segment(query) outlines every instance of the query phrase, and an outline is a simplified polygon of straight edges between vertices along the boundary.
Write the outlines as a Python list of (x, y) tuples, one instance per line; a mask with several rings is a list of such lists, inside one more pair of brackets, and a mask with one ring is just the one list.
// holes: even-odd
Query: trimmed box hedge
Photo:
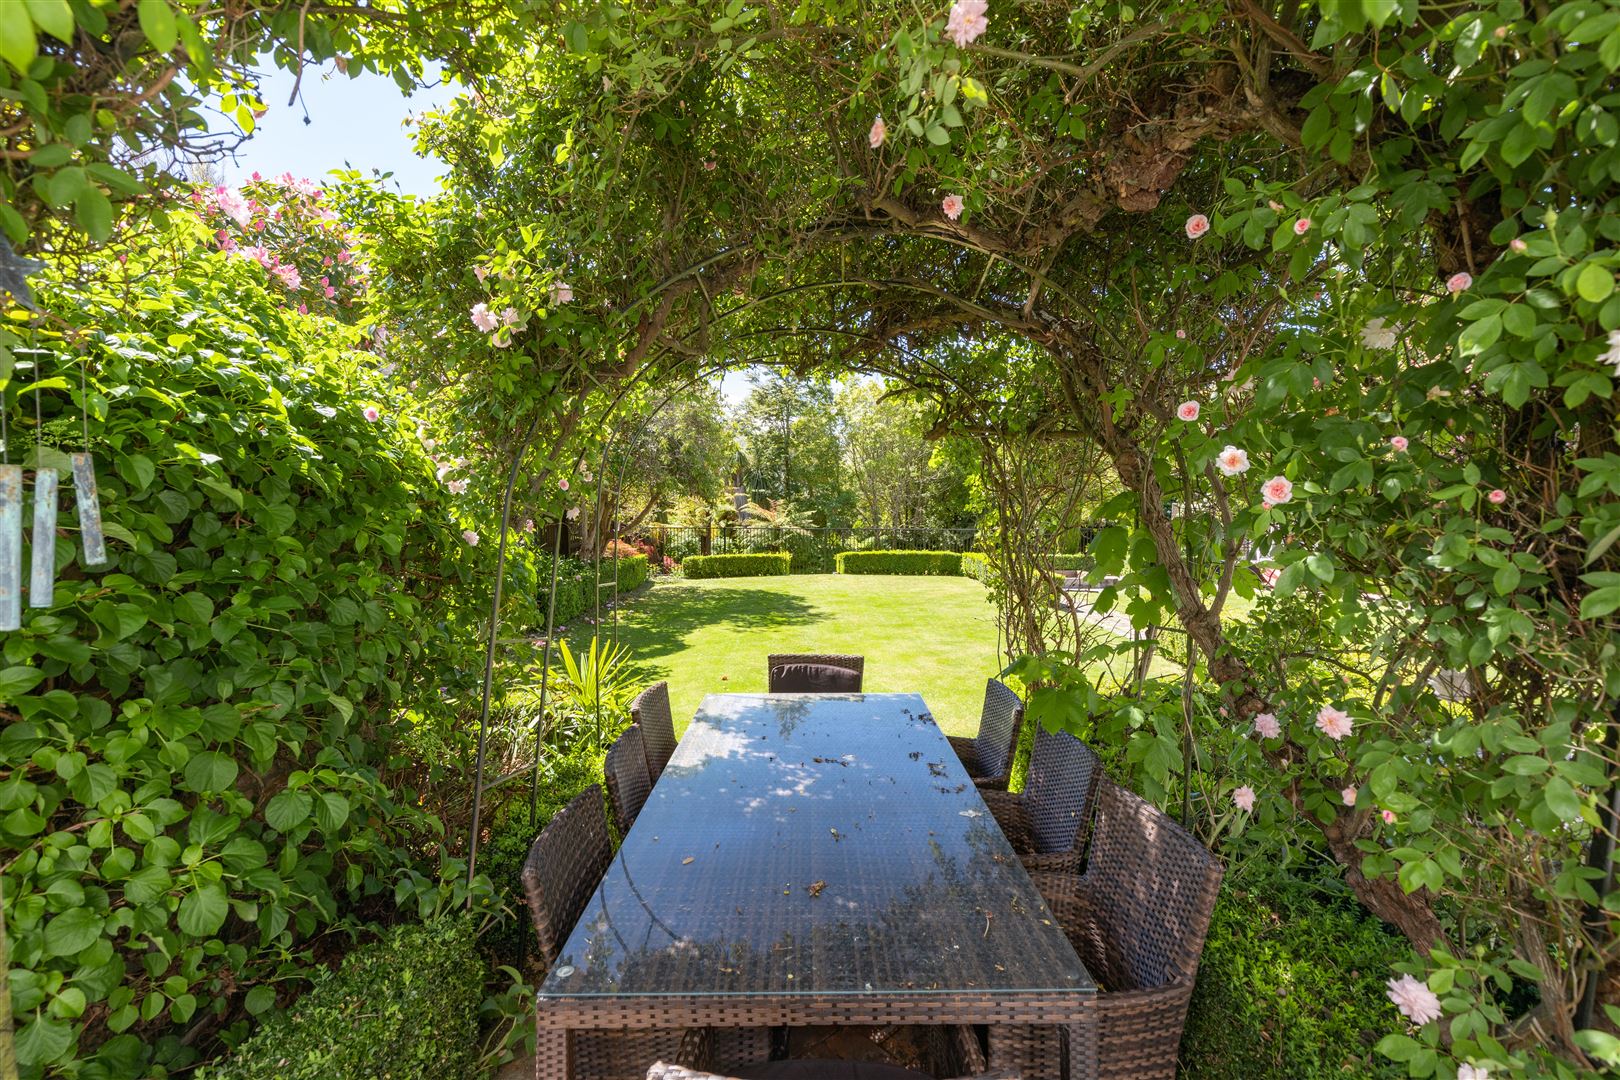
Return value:
[(963, 554), (961, 558), (961, 575), (988, 584), (990, 573), (990, 566), (988, 556), (981, 552), (969, 552)]
[(957, 552), (904, 550), (879, 550), (875, 551), (851, 551), (838, 553), (835, 558), (835, 572), (842, 574), (916, 575), (931, 576), (962, 576), (962, 554)]
[(763, 576), (784, 576), (789, 574), (792, 557), (787, 551), (751, 554), (730, 554), (687, 557), (681, 564), (682, 571), (686, 577), (694, 579)]
[(270, 1020), (217, 1066), (199, 1071), (199, 1080), (330, 1080), (337, 1077), (369, 1077), (378, 1080), (417, 1080), (428, 1077), (475, 1076), (478, 1052), (478, 1010), (483, 997), (485, 970), (470, 919), (450, 916), (431, 923), (403, 925), (349, 954), (340, 968), (320, 974), (311, 989)]

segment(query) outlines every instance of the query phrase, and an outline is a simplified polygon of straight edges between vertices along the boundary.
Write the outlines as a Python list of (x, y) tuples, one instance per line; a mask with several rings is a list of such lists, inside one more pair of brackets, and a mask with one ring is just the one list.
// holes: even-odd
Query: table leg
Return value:
[(1068, 1057), (1068, 1080), (1097, 1080), (1100, 1070), (1099, 1052), (1100, 1024), (1096, 1010), (1084, 1009), (1076, 1021), (1066, 1026)]
[(535, 1060), (536, 1064), (535, 1080), (572, 1080), (573, 1067), (569, 1052), (571, 1041), (569, 1032), (565, 1029), (547, 1028), (538, 1028)]

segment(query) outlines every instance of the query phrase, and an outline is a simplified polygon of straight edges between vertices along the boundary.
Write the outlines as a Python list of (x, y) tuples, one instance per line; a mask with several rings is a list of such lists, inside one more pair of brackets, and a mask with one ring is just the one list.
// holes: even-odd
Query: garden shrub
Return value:
[(1182, 1075), (1200, 1080), (1312, 1080), (1316, 1078), (1395, 1076), (1404, 1072), (1375, 1054), (1373, 1047), (1392, 1024), (1393, 1007), (1383, 993), (1390, 969), (1410, 953), (1406, 941), (1366, 914), (1336, 879), (1327, 879), (1338, 895), (1324, 895), (1312, 883), (1279, 873), (1246, 890), (1229, 886), (1222, 891), (1209, 931), (1181, 1048)]
[(881, 550), (840, 552), (835, 558), (835, 572), (842, 574), (926, 575), (931, 576), (960, 576), (962, 569), (962, 557), (961, 553), (942, 551)]
[(689, 578), (710, 578), (788, 575), (790, 570), (792, 554), (785, 552), (750, 554), (734, 554), (688, 557), (682, 564), (683, 573)]
[(988, 584), (990, 576), (990, 567), (988, 556), (981, 552), (966, 552), (961, 555), (960, 568), (962, 576), (970, 577)]
[(388, 931), (382, 939), (353, 950), (338, 969), (321, 974), (311, 989), (265, 1025), (218, 1066), (200, 1071), (198, 1080), (327, 1080), (365, 1077), (377, 1080), (419, 1080), (475, 1076), (478, 1050), (478, 1010), (483, 997), (485, 967), (477, 949), (475, 927), (469, 917), (445, 917), (426, 924), (406, 924)]
[[(597, 589), (596, 564), (591, 560), (564, 557), (558, 566), (555, 624), (561, 626), (594, 609)], [(638, 587), (648, 581), (649, 569), (646, 555), (638, 554), (623, 555), (617, 562), (618, 590), (621, 595)], [(537, 604), (537, 618), (543, 626), (547, 613), (547, 599), (544, 591), (551, 583), (550, 555), (541, 555), (538, 561), (537, 579), (540, 592)], [(615, 567), (614, 559), (604, 557), (601, 562), (601, 580), (608, 587), (602, 588), (604, 602), (612, 598)]]
[(44, 286), (54, 308), (79, 324), (82, 352), (53, 352), (61, 338), (37, 337), (44, 447), (24, 447), (32, 461), (61, 462), (51, 445), (78, 445), (80, 377), (84, 378), (111, 565), (83, 570), (75, 531), (57, 539), (58, 578), (49, 608), (24, 608), (22, 629), (5, 635), (0, 677), (0, 847), (11, 853), (3, 881), (11, 943), (12, 987), (21, 1075), (139, 1075), (187, 1067), (223, 1028), (271, 1007), (278, 986), (302, 971), (312, 936), (393, 892), (399, 872), (433, 852), (440, 827), (411, 791), (389, 787), (395, 709), (408, 703), (432, 723), (442, 688), (474, 668), (458, 602), (475, 605), (486, 554), (462, 541), (452, 501), (367, 355), (347, 350), (356, 332), (293, 312), (268, 292), (260, 266), (238, 256), (198, 254), (180, 225), (165, 247), (126, 249), (126, 268), (108, 258), (77, 286)]

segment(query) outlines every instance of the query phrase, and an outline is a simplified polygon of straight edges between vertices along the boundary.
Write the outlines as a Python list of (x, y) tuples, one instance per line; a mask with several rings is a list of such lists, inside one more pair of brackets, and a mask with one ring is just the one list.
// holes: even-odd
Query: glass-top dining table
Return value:
[(1065, 1029), (1071, 1078), (1095, 1074), (1094, 982), (1049, 911), (918, 694), (792, 695), (726, 694), (706, 697), (536, 996), (540, 1077), (572, 1077), (568, 1034), (579, 1030), (726, 1028), (836, 1024), (978, 1024)]

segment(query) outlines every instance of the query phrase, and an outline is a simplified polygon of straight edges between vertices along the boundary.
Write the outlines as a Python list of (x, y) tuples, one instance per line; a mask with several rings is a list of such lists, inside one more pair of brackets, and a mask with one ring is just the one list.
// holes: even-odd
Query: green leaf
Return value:
[(1576, 280), (1576, 290), (1582, 299), (1595, 303), (1605, 300), (1614, 290), (1614, 275), (1609, 269), (1595, 262), (1588, 261), (1583, 267)]
[(100, 938), (104, 924), (103, 919), (88, 908), (80, 907), (67, 910), (53, 918), (45, 927), (44, 938), (45, 951), (47, 956), (73, 956), (83, 951)]
[(73, 44), (75, 24), (72, 10), (67, 0), (24, 0), (27, 11), (36, 26), (66, 44)]
[(68, 1051), (73, 1041), (72, 1026), (41, 1015), (22, 1026), (15, 1036), (15, 1046), (17, 1061), (24, 1066), (42, 1066), (54, 1061)]
[(315, 813), (318, 825), (325, 832), (334, 832), (342, 828), (350, 813), (350, 805), (347, 799), (339, 793), (326, 792), (321, 794), (315, 805)]
[(0, 58), (3, 58), (21, 73), (26, 74), (37, 53), (37, 42), (32, 20), (25, 9), (11, 11), (6, 18), (0, 18)]
[(1558, 776), (1549, 779), (1544, 789), (1544, 795), (1548, 808), (1562, 820), (1571, 821), (1578, 819), (1582, 805), (1582, 800), (1569, 782)]
[(206, 751), (195, 755), (186, 763), (184, 774), (187, 787), (200, 793), (207, 793), (227, 790), (235, 783), (239, 770), (236, 761), (227, 755), (216, 751)]
[(97, 188), (87, 183), (74, 202), (76, 219), (85, 232), (97, 243), (103, 243), (111, 236), (113, 223), (113, 207), (108, 197)]
[[(1620, 608), (1620, 585), (1597, 589), (1583, 597), (1580, 608), (1580, 618), (1585, 619), (1597, 619), (1608, 615)], [(4, 673), (0, 673), (2, 679)]]
[(177, 924), (182, 932), (193, 937), (204, 938), (211, 937), (222, 927), (228, 912), (228, 898), (224, 888), (218, 884), (209, 884), (201, 887), (186, 895), (181, 901), (177, 915)]
[(141, 30), (158, 53), (166, 54), (173, 49), (178, 38), (178, 26), (174, 13), (165, 0), (139, 0), (137, 12)]
[(1326, 583), (1331, 583), (1334, 577), (1335, 571), (1334, 561), (1330, 555), (1319, 552), (1309, 555), (1305, 561), (1307, 567), (1312, 574)]
[(78, 166), (66, 166), (54, 172), (45, 185), (45, 195), (48, 202), (54, 207), (64, 207), (76, 200), (89, 184), (85, 169)]
[(309, 794), (302, 791), (284, 790), (271, 798), (266, 806), (264, 816), (266, 824), (279, 832), (286, 832), (300, 825), (308, 818), (312, 808), (312, 800)]
[(276, 999), (276, 993), (273, 987), (268, 985), (259, 985), (252, 988), (245, 997), (244, 1006), (250, 1015), (258, 1016), (274, 1006)]
[(22, 666), (13, 666), (0, 670), (0, 703), (13, 703), (23, 694), (31, 690), (44, 679), (44, 672), (34, 667)]

